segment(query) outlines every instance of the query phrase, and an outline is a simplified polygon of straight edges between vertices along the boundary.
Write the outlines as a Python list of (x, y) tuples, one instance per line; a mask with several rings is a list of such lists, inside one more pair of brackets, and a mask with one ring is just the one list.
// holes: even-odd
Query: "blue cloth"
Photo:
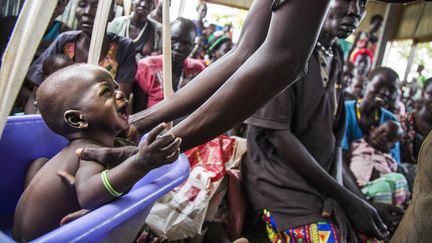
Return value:
[(43, 41), (54, 41), (60, 33), (62, 31), (60, 31), (62, 26), (62, 22), (55, 20), (51, 28), (43, 38)]
[[(342, 148), (345, 152), (349, 149), (351, 142), (359, 139), (364, 137), (365, 135), (359, 126), (358, 121), (356, 115), (356, 101), (345, 101), (346, 119), (346, 127), (344, 137), (342, 141)], [(380, 125), (389, 120), (395, 121), (399, 123), (399, 121), (395, 115), (389, 111), (381, 107), (381, 116), (379, 121), (379, 125)], [(399, 165), (400, 163), (400, 146), (398, 141), (393, 148), (391, 152), (392, 156)]]

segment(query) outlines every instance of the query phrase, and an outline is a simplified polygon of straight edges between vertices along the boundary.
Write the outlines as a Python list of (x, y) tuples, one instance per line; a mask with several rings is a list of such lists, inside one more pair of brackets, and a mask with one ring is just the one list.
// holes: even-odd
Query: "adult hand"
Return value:
[(383, 222), (378, 214), (377, 210), (364, 200), (358, 198), (346, 206), (346, 212), (356, 230), (361, 233), (365, 234), (370, 237), (374, 237), (381, 240), (386, 238), (390, 234), (387, 228)]
[(135, 156), (135, 163), (138, 169), (150, 170), (172, 162), (176, 160), (180, 153), (180, 148), (179, 148), (182, 139), (171, 134), (163, 135), (160, 134), (166, 129), (167, 125), (164, 123), (162, 123), (149, 132), (147, 137), (139, 146), (139, 150)]
[(82, 209), (73, 213), (71, 213), (62, 218), (60, 222), (60, 226), (62, 226), (68, 223), (85, 215), (91, 211), (86, 209)]
[(138, 152), (138, 148), (135, 146), (124, 146), (126, 147), (112, 148), (81, 148), (76, 150), (76, 153), (81, 159), (89, 161), (95, 161), (100, 163), (104, 165), (109, 168), (115, 167), (116, 166)]
[[(81, 210), (71, 213), (62, 218), (60, 222), (60, 226), (62, 226), (68, 223), (85, 215), (89, 212), (91, 211), (86, 209), (81, 209)], [(63, 181), (65, 183), (69, 186), (75, 188), (75, 176), (65, 171), (58, 171), (57, 174)]]
[(388, 228), (390, 232), (394, 232), (401, 220), (404, 213), (404, 211), (400, 208), (392, 205), (380, 203), (372, 203), (372, 205), (378, 212), (378, 213)]
[(75, 188), (75, 176), (65, 171), (58, 171), (57, 174), (62, 180), (65, 184), (71, 187)]

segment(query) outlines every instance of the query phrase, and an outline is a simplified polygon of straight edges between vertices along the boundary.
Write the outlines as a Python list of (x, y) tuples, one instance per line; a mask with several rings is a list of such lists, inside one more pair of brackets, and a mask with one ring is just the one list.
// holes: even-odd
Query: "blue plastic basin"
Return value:
[[(186, 180), (189, 174), (189, 163), (185, 155), (181, 155), (179, 159), (173, 163), (151, 171), (136, 184), (129, 193), (111, 203), (105, 205), (74, 221), (48, 233), (34, 240), (33, 242), (131, 242), (144, 222), (154, 202), (172, 189)], [(27, 168), (34, 159), (42, 157), (50, 158), (60, 151), (67, 143), (66, 139), (52, 132), (43, 121), (40, 115), (30, 115), (32, 116), (9, 117), (0, 142), (0, 242), (14, 242), (11, 237), (11, 231), (15, 207), (24, 188), (24, 182)]]

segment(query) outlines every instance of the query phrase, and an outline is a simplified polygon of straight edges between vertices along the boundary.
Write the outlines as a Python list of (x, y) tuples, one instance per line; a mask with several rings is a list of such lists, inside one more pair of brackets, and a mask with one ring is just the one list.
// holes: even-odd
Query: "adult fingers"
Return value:
[(178, 150), (182, 140), (181, 138), (176, 138), (167, 146), (161, 149), (160, 152), (161, 157), (164, 158), (171, 156), (172, 154)]
[[(114, 151), (116, 149), (114, 148), (80, 148), (75, 151), (75, 152), (78, 156), (80, 159), (90, 161), (97, 161), (103, 163), (107, 160), (107, 157), (114, 157), (114, 154), (118, 154)], [(111, 156), (107, 155), (110, 154)]]
[(153, 149), (161, 149), (167, 146), (172, 143), (175, 139), (175, 136), (171, 134), (167, 134), (165, 135), (159, 136), (149, 147)]
[(94, 161), (98, 162), (108, 167), (112, 167), (117, 165), (125, 160), (130, 157), (138, 151), (138, 148), (134, 146), (124, 146), (126, 147), (112, 148), (81, 148), (76, 150), (77, 155), (83, 160)]
[(174, 162), (179, 156), (180, 154), (180, 149), (177, 149), (174, 153), (166, 157), (166, 158), (161, 161), (163, 163), (161, 164), (166, 164)]
[(395, 226), (399, 225), (400, 222), (402, 218), (402, 216), (400, 215), (396, 216), (389, 216), (388, 221), (390, 222), (386, 222), (387, 226)]
[(148, 133), (146, 141), (147, 141), (147, 145), (148, 144), (154, 143), (153, 142), (161, 132), (166, 129), (166, 123), (161, 123), (153, 129)]
[(373, 217), (373, 229), (371, 229), (375, 232), (373, 232), (376, 238), (382, 240), (388, 237), (389, 233), (388, 229), (382, 221), (378, 214), (374, 214)]
[(60, 226), (62, 226), (70, 222), (83, 216), (89, 212), (90, 212), (90, 210), (82, 209), (78, 211), (67, 215), (61, 219), (60, 224)]
[(402, 215), (404, 214), (404, 210), (396, 206), (391, 205), (390, 204), (391, 208), (390, 210), (392, 215)]
[(64, 182), (69, 186), (74, 187), (75, 185), (75, 176), (74, 176), (69, 173), (65, 171), (58, 171), (57, 174), (62, 180)]

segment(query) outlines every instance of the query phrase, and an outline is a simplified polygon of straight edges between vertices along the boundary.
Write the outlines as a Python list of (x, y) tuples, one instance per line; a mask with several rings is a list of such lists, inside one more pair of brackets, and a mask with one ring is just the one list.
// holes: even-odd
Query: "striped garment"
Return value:
[(410, 197), (410, 193), (407, 180), (402, 174), (398, 173), (391, 173), (382, 176), (374, 181), (370, 182), (363, 186), (361, 190), (367, 199), (375, 202), (389, 204), (397, 206), (403, 207)]

